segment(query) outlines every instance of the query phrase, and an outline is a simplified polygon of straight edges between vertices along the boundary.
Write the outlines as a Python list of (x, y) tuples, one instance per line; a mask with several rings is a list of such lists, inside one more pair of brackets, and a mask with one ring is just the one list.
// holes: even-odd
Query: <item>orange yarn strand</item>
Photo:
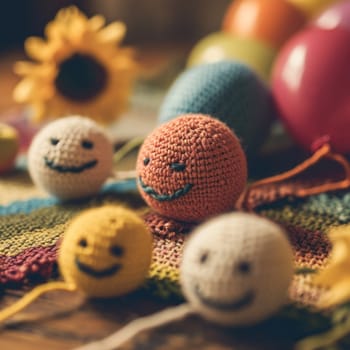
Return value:
[[(327, 183), (309, 188), (304, 188), (296, 189), (294, 194), (299, 197), (304, 197), (324, 192), (342, 189), (350, 187), (350, 164), (344, 156), (332, 152), (329, 144), (324, 144), (320, 149), (315, 152), (312, 156), (292, 169), (280, 174), (257, 181), (247, 188), (236, 205), (241, 209), (245, 207), (246, 201), (250, 193), (253, 189), (263, 185), (266, 185), (280, 182), (291, 178), (300, 174), (319, 162), (321, 160), (327, 158), (333, 160), (340, 165), (341, 165), (345, 173), (344, 179), (331, 183)], [(247, 208), (248, 210), (253, 208)]]

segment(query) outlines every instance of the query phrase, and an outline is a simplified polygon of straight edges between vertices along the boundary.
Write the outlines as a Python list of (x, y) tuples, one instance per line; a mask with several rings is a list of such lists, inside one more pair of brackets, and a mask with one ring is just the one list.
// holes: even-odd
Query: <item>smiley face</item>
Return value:
[(244, 188), (247, 177), (247, 169), (245, 156), (237, 138), (229, 128), (221, 122), (208, 116), (200, 115), (184, 115), (160, 126), (146, 138), (139, 152), (137, 163), (138, 187), (141, 195), (151, 208), (163, 215), (170, 218), (187, 222), (198, 222), (211, 216), (231, 210)]
[(49, 193), (63, 199), (67, 199), (85, 197), (96, 193), (100, 188), (112, 171), (113, 146), (105, 133), (96, 123), (89, 119), (77, 116), (72, 116), (55, 121), (43, 128), (35, 137), (30, 147), (28, 155), (29, 171), (32, 178), (36, 185), (42, 188)]
[(144, 280), (148, 272), (151, 260), (152, 248), (152, 238), (142, 220), (133, 212), (119, 206), (108, 205), (101, 207), (87, 210), (74, 219), (65, 233), (60, 249), (58, 258), (60, 269), (65, 281), (76, 286), (80, 290), (90, 297), (110, 297), (124, 294), (138, 287)]
[(226, 325), (244, 325), (253, 324), (262, 320), (269, 316), (287, 301), (287, 292), (293, 276), (293, 256), (292, 249), (284, 232), (280, 227), (266, 219), (248, 213), (234, 213), (220, 216), (198, 227), (186, 243), (180, 270), (181, 283), (184, 294), (193, 308), (209, 320)]

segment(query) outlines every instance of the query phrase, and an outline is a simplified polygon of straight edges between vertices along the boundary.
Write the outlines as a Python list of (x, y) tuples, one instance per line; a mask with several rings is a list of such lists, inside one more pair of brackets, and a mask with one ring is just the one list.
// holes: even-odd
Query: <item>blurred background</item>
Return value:
[[(156, 114), (166, 90), (185, 66), (188, 55), (193, 46), (201, 39), (207, 35), (220, 29), (223, 16), (232, 0), (97, 0), (79, 0), (75, 1), (61, 0), (10, 0), (2, 3), (0, 14), (0, 74), (1, 78), (0, 93), (0, 119), (14, 123), (19, 119), (17, 109), (23, 107), (13, 100), (13, 91), (19, 80), (19, 76), (15, 75), (13, 69), (14, 63), (19, 60), (27, 60), (28, 56), (24, 52), (24, 40), (31, 36), (45, 37), (44, 30), (47, 23), (53, 20), (60, 9), (68, 6), (75, 5), (89, 17), (99, 14), (103, 15), (108, 23), (119, 20), (124, 22), (127, 27), (127, 32), (122, 44), (136, 48), (136, 59), (142, 68), (135, 91), (131, 97), (130, 106), (125, 117), (121, 119), (116, 129), (118, 138), (127, 139), (135, 135), (135, 128), (130, 128), (130, 120), (138, 120), (139, 126), (137, 132), (144, 134), (152, 130), (156, 121)], [(141, 113), (143, 118), (138, 117)]]
[[(13, 66), (16, 61), (25, 59), (24, 42), (29, 36), (45, 37), (44, 30), (47, 23), (53, 20), (60, 9), (75, 5), (89, 18), (98, 14), (104, 16), (108, 23), (121, 21), (126, 24), (127, 32), (121, 46), (136, 48), (135, 62), (139, 68), (136, 81), (125, 98), (128, 109), (120, 113), (114, 110), (115, 116), (123, 115), (116, 123), (116, 139), (124, 141), (136, 136), (143, 136), (150, 132), (158, 122), (164, 122), (178, 114), (201, 113), (213, 115), (227, 123), (226, 117), (235, 120), (243, 119), (248, 136), (240, 134), (238, 125), (230, 126), (246, 144), (248, 139), (257, 140), (256, 132), (263, 140), (254, 146), (254, 153), (260, 151), (265, 139), (268, 143), (272, 136), (280, 138), (274, 144), (290, 146), (290, 135), (304, 150), (311, 151), (313, 142), (328, 134), (328, 116), (341, 109), (340, 120), (347, 120), (347, 107), (339, 108), (338, 100), (343, 94), (348, 101), (347, 87), (350, 82), (343, 73), (348, 67), (348, 46), (350, 22), (350, 1), (328, 0), (100, 0), (78, 0), (74, 1), (58, 0), (14, 0), (3, 2), (0, 14), (0, 119), (4, 112), (20, 106), (14, 103), (13, 94), (17, 102), (22, 103), (23, 120), (29, 120), (24, 114), (30, 114), (32, 106), (53, 106), (55, 96), (59, 102), (63, 95), (62, 111), (58, 115), (76, 113), (95, 116), (104, 112), (92, 110), (95, 95), (91, 104), (82, 104), (74, 96), (63, 93), (55, 78), (64, 76), (63, 65), (77, 57), (73, 55), (62, 61), (54, 62), (59, 68), (54, 80), (29, 77), (34, 75), (31, 66), (27, 74), (29, 81), (24, 79), (16, 86), (20, 78), (13, 73)], [(232, 61), (230, 87), (225, 86), (221, 77), (207, 90), (208, 82), (214, 82), (206, 76), (207, 67), (190, 82), (185, 74), (195, 67), (220, 61)], [(287, 134), (282, 126), (310, 119), (310, 130), (314, 130), (313, 125), (320, 125), (319, 114), (323, 115), (326, 131), (317, 131), (317, 135), (303, 135), (298, 131), (309, 129), (298, 125)], [(197, 111), (192, 100), (185, 106), (189, 88), (193, 100), (197, 102), (203, 91), (208, 90), (211, 95), (219, 88), (239, 94), (235, 97), (231, 94), (225, 101), (221, 94), (206, 96)], [(40, 90), (43, 81), (51, 83), (55, 94), (48, 99), (35, 96), (35, 92)], [(66, 70), (68, 88), (74, 90), (76, 72), (78, 88), (82, 80), (75, 67), (71, 72)], [(184, 73), (183, 86), (174, 92), (171, 88)], [(56, 113), (52, 108), (42, 113), (48, 119)], [(3, 118), (12, 121), (19, 118), (16, 114)], [(91, 68), (81, 76), (93, 76)], [(111, 105), (116, 106), (123, 103), (111, 99)], [(120, 83), (113, 91), (123, 91)], [(221, 118), (218, 109), (226, 107)], [(221, 68), (211, 68), (219, 70), (213, 76), (217, 78)], [(241, 82), (249, 75), (248, 84)], [(92, 80), (93, 89), (99, 85)], [(202, 80), (206, 86), (199, 86)]]
[(61, 0), (14, 0), (2, 2), (0, 15), (0, 49), (5, 50), (10, 48), (21, 47), (25, 38), (31, 35), (43, 35), (43, 30), (47, 22), (53, 19), (58, 10), (63, 7), (75, 4), (89, 16), (99, 13), (104, 15), (108, 21), (121, 20), (127, 24), (128, 30), (125, 42), (131, 44), (156, 44), (172, 42), (177, 43), (187, 43), (192, 44), (205, 35), (219, 28), (224, 13), (227, 7), (232, 2), (228, 0), (110, 0), (100, 0), (96, 1), (90, 0), (71, 1)]
[[(200, 39), (208, 34), (219, 29), (226, 9), (232, 0), (164, 0), (83, 0), (77, 1), (55, 0), (10, 0), (2, 3), (0, 14), (0, 75), (2, 79), (0, 90), (0, 112), (12, 109), (16, 105), (12, 97), (12, 92), (19, 79), (13, 72), (13, 63), (19, 59), (27, 59), (24, 50), (24, 40), (30, 36), (37, 36), (44, 37), (44, 29), (46, 24), (53, 19), (60, 9), (74, 4), (89, 17), (100, 13), (107, 19), (107, 23), (118, 20), (125, 22), (127, 26), (127, 33), (122, 43), (137, 48), (138, 62), (142, 64), (146, 80), (152, 79), (161, 72), (161, 83), (155, 79), (157, 85), (168, 86), (180, 69), (184, 67), (187, 56), (194, 44)], [(171, 72), (167, 72), (170, 66)]]

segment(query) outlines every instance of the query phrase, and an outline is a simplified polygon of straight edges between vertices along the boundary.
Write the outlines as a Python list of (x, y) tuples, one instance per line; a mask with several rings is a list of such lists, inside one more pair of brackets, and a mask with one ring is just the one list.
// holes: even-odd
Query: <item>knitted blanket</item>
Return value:
[[(69, 223), (70, 219), (80, 211), (84, 209), (101, 205), (105, 203), (120, 203), (135, 209), (141, 208), (144, 202), (135, 194), (135, 181), (126, 181), (106, 185), (99, 195), (87, 201), (80, 201), (65, 203), (60, 203), (56, 198), (33, 198), (26, 200), (14, 201), (6, 205), (0, 206), (0, 283), (4, 286), (18, 286), (39, 280), (50, 278), (57, 275), (56, 261), (57, 251), (62, 235)], [(15, 180), (20, 183), (19, 178)], [(2, 196), (6, 195), (4, 190)]]
[[(160, 297), (173, 300), (182, 298), (179, 282), (179, 266), (184, 242), (193, 225), (169, 220), (151, 212), (144, 214), (145, 205), (137, 193), (135, 180), (107, 184), (99, 195), (87, 201), (61, 203), (53, 198), (33, 198), (16, 201), (0, 206), (0, 285), (4, 287), (20, 286), (58, 277), (56, 262), (57, 251), (61, 237), (71, 218), (80, 211), (89, 207), (99, 206), (105, 203), (121, 203), (141, 212), (154, 237), (153, 261), (145, 288), (152, 293)], [(281, 200), (273, 201), (278, 198), (284, 185), (290, 188), (291, 183), (270, 185), (265, 189), (259, 189), (251, 194), (251, 201), (257, 202), (256, 212), (281, 224), (286, 228), (295, 250), (296, 273), (290, 293), (292, 304), (292, 314), (301, 307), (304, 311), (313, 306), (322, 292), (310, 284), (310, 272), (324, 267), (331, 247), (327, 235), (329, 228), (345, 224), (350, 222), (350, 192), (342, 191), (316, 195), (302, 199), (291, 196)], [(317, 318), (317, 314), (311, 314), (311, 318)], [(260, 206), (264, 198), (266, 203)], [(305, 321), (310, 319), (303, 316)]]
[[(83, 209), (108, 203), (121, 203), (138, 210), (145, 205), (137, 193), (135, 181), (131, 180), (107, 184), (99, 195), (87, 201), (61, 203), (53, 198), (33, 198), (13, 202), (0, 206), (0, 283), (4, 285), (21, 285), (37, 279), (50, 278), (56, 272), (56, 256), (61, 236), (73, 216)], [(327, 235), (328, 228), (350, 222), (350, 194), (346, 190), (335, 193), (322, 194), (302, 199), (292, 197), (256, 208), (257, 212), (285, 226), (295, 249), (295, 261), (299, 272), (296, 276), (294, 285), (290, 292), (292, 300), (301, 302), (306, 305), (313, 304), (318, 293), (307, 287), (307, 275), (300, 272), (318, 269), (324, 265), (330, 250), (330, 245)], [(154, 257), (148, 284), (152, 291), (167, 298), (181, 296), (178, 281), (178, 269), (183, 245), (187, 234), (194, 226), (166, 219), (154, 213), (147, 213), (144, 220), (154, 235)], [(252, 194), (257, 203), (266, 191), (273, 192), (269, 187), (264, 193)], [(274, 186), (280, 188), (281, 184)], [(20, 182), (18, 177), (15, 181)]]

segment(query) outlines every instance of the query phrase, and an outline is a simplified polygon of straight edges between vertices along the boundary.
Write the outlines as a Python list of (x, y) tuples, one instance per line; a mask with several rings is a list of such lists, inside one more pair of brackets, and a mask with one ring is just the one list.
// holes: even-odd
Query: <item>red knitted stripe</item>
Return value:
[(32, 281), (39, 278), (47, 279), (52, 276), (54, 265), (56, 264), (57, 244), (49, 247), (34, 247), (23, 250), (20, 254), (13, 256), (0, 255), (0, 284), (10, 285), (15, 284), (23, 284), (21, 283)]

